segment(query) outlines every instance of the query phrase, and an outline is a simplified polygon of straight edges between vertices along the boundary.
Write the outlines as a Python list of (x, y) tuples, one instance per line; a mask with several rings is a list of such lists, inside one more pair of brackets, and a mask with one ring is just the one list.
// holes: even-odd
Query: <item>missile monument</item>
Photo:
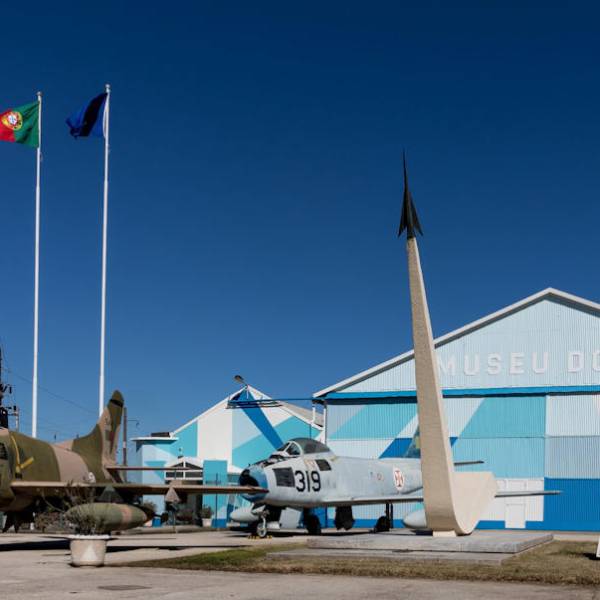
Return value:
[(497, 492), (497, 484), (491, 472), (455, 472), (439, 378), (439, 373), (416, 235), (422, 231), (408, 184), (406, 161), (404, 157), (404, 191), (400, 225), (398, 235), (407, 234), (406, 247), (407, 251), (416, 379), (417, 407), (420, 433), (421, 464), (423, 483), (423, 494), (427, 527), (432, 531), (434, 536), (449, 536), (470, 534)]

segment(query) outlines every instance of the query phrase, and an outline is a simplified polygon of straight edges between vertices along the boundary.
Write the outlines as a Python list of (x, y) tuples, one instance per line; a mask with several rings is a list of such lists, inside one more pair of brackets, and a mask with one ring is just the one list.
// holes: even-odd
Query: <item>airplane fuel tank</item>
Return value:
[(152, 512), (137, 506), (124, 504), (108, 503), (88, 503), (75, 506), (68, 510), (65, 515), (66, 519), (76, 527), (84, 527), (89, 528), (90, 523), (97, 534), (106, 534), (112, 531), (120, 531), (130, 529), (141, 526), (153, 516)]
[(420, 509), (412, 512), (407, 515), (403, 518), (403, 522), (405, 526), (410, 529), (427, 529), (426, 517), (424, 509)]
[(253, 523), (258, 522), (259, 518), (259, 514), (253, 511), (252, 507), (247, 506), (238, 508), (232, 511), (230, 515), (230, 519), (235, 522), (244, 524), (249, 523)]

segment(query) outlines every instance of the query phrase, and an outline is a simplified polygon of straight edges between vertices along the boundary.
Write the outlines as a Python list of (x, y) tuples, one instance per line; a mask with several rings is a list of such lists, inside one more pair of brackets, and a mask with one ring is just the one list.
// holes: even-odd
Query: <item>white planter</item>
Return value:
[(202, 527), (206, 528), (210, 528), (212, 527), (213, 519), (211, 518), (202, 518)]
[(92, 567), (99, 567), (104, 565), (107, 542), (111, 537), (108, 535), (70, 535), (71, 565), (77, 567), (87, 566)]

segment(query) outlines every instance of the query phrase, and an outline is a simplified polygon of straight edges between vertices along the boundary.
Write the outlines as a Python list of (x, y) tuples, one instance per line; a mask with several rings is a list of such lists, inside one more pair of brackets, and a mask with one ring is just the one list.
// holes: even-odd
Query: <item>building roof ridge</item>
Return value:
[[(552, 287), (547, 287), (518, 301), (471, 322), (434, 339), (435, 348), (519, 311), (552, 296), (566, 303), (583, 307), (594, 312), (600, 313), (600, 304)], [(332, 392), (342, 389), (387, 370), (412, 358), (415, 350), (412, 349), (385, 361), (377, 364), (372, 367), (313, 393), (313, 397), (320, 397)]]
[[(199, 420), (200, 418), (217, 410), (224, 404), (228, 403), (241, 394), (247, 387), (244, 386), (230, 394), (215, 404), (206, 409), (170, 433), (174, 435), (191, 425), (193, 422)], [(260, 398), (253, 398), (257, 400), (270, 400), (271, 398), (253, 386), (247, 385), (248, 389), (253, 395), (253, 392), (262, 397)]]

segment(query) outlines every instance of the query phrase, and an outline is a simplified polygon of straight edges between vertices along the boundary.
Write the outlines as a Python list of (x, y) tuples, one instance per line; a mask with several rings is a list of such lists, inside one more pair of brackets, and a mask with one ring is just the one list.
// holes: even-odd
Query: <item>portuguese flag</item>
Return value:
[(0, 114), (0, 141), (14, 142), (27, 145), (31, 147), (39, 147), (39, 130), (38, 126), (39, 118), (39, 103), (36, 101), (29, 104), (23, 105), (6, 111)]

